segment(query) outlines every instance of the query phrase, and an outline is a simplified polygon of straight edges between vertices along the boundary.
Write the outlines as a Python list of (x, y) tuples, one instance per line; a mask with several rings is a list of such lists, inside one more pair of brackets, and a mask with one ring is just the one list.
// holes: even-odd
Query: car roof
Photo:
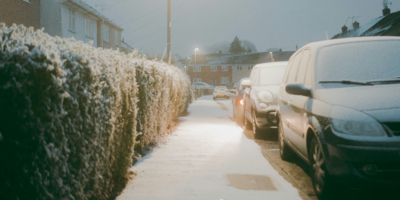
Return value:
[(386, 36), (382, 36), (380, 37), (356, 37), (350, 38), (338, 39), (328, 40), (310, 43), (306, 45), (302, 48), (301, 49), (305, 48), (310, 47), (314, 49), (318, 49), (322, 47), (340, 44), (343, 44), (357, 42), (376, 41), (396, 41), (394, 40), (400, 41), (400, 37)]

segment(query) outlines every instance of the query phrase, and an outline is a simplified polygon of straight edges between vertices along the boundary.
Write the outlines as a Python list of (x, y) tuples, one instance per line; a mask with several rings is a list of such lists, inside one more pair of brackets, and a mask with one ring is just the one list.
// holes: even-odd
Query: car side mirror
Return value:
[(251, 81), (249, 80), (243, 80), (241, 84), (243, 87), (251, 87)]
[(311, 97), (311, 89), (304, 86), (303, 84), (299, 83), (290, 83), (286, 85), (286, 92), (289, 94), (295, 95), (299, 95), (304, 96)]
[(231, 93), (235, 95), (237, 94), (236, 91), (237, 90), (230, 90), (230, 94)]

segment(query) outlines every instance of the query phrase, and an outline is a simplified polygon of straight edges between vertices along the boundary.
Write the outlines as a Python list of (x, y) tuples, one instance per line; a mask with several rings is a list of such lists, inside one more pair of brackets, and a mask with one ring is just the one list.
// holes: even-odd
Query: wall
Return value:
[[(106, 23), (109, 28), (109, 42), (103, 41), (103, 48), (108, 48), (115, 49), (119, 48), (120, 50), (121, 44), (121, 32), (120, 30), (115, 28), (113, 25)], [(115, 44), (115, 30), (117, 30), (118, 34), (118, 45)], [(101, 27), (102, 21), (101, 21), (97, 24), (100, 24), (98, 31), (100, 31), (101, 34), (103, 34), (100, 27)], [(97, 40), (100, 42), (98, 46), (99, 47), (101, 47), (101, 40)], [(102, 38), (101, 36), (100, 38)]]
[(0, 16), (0, 23), (4, 22), (7, 26), (11, 26), (14, 23), (18, 25), (22, 24), (27, 27), (33, 27), (36, 29), (40, 28), (40, 0), (30, 0), (30, 3), (22, 0), (1, 0), (0, 4), (2, 8), (8, 8), (6, 9), (1, 9)]
[[(248, 64), (244, 64), (246, 65), (239, 64), (241, 65), (233, 65), (232, 75), (233, 81), (232, 79), (233, 83), (239, 82), (238, 77), (245, 78), (250, 76), (251, 70), (254, 65)], [(238, 66), (243, 68), (241, 69), (243, 70), (238, 70), (237, 68)]]
[[(82, 9), (66, 4), (62, 4), (61, 6), (62, 24), (62, 37), (69, 38), (73, 37), (77, 40), (83, 41), (86, 43), (93, 41), (93, 45), (91, 46), (97, 47), (97, 22), (98, 18), (95, 18), (87, 13), (85, 14)], [(86, 36), (85, 31), (85, 17), (87, 17), (93, 20), (94, 24), (93, 31), (93, 36), (91, 37)], [(75, 12), (75, 31), (71, 31), (69, 28), (69, 10), (67, 9), (73, 9)]]
[(196, 66), (201, 66), (201, 72), (198, 72), (194, 73), (193, 70), (193, 66), (189, 66), (188, 70), (188, 74), (191, 80), (192, 85), (193, 83), (193, 78), (201, 78), (201, 82), (203, 82), (207, 83), (211, 85), (213, 84), (213, 79), (217, 80), (216, 81), (216, 86), (218, 86), (222, 85), (221, 82), (221, 77), (229, 77), (229, 84), (223, 84), (229, 87), (232, 87), (233, 83), (234, 83), (232, 79), (232, 66), (230, 65), (225, 65), (223, 66), (228, 66), (228, 71), (222, 71), (222, 66), (217, 66), (217, 70), (216, 72), (212, 72), (211, 70), (211, 66), (204, 66), (198, 65)]
[(41, 5), (40, 14), (40, 25), (45, 28), (45, 32), (53, 36), (58, 36), (62, 37), (61, 19), (61, 15), (60, 13), (62, 12), (60, 3), (62, 2), (59, 0), (40, 0), (40, 7)]

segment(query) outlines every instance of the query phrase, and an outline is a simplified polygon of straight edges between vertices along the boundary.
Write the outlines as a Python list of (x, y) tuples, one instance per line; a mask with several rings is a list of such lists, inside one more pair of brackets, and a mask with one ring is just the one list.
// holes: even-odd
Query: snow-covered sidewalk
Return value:
[[(216, 102), (212, 100), (212, 96), (204, 96), (189, 107), (190, 116), (180, 118), (182, 121), (175, 133), (167, 138), (165, 143), (154, 149), (152, 153), (144, 157), (132, 167), (133, 171), (137, 172), (137, 176), (131, 180), (123, 192), (117, 199), (122, 200), (186, 200), (190, 199), (209, 200), (257, 200), (266, 199), (270, 200), (301, 199), (297, 190), (278, 173), (262, 155), (260, 147), (253, 141), (245, 137), (243, 130), (227, 117), (231, 114), (231, 109), (223, 110)], [(217, 100), (230, 109), (231, 105), (230, 100)]]

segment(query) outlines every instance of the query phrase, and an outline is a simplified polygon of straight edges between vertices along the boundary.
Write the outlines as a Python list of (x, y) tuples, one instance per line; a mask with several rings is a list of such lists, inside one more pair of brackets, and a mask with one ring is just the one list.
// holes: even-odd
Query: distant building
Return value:
[[(262, 63), (272, 62), (272, 58), (270, 52), (262, 52), (258, 53), (240, 54), (235, 55), (227, 54), (215, 54), (197, 55), (196, 66), (193, 57), (188, 68), (188, 74), (192, 82), (204, 82), (216, 86), (223, 85), (231, 87), (242, 78), (249, 77), (252, 69), (256, 65)], [(292, 55), (293, 55), (294, 51), (285, 51), (281, 52), (277, 52), (273, 53), (273, 57), (275, 62), (282, 61), (288, 61)]]
[(360, 27), (360, 25), (357, 21), (353, 23), (353, 28), (349, 30), (347, 26), (342, 26), (342, 32), (332, 37), (332, 39), (346, 38), (353, 37), (378, 36), (400, 36), (400, 11), (394, 13), (390, 13), (390, 9), (386, 7), (383, 11), (383, 16), (373, 19)]
[(33, 27), (36, 29), (40, 28), (40, 0), (1, 0), (0, 19), (0, 23), (5, 23), (9, 27), (14, 23), (18, 25), (22, 24), (27, 27)]
[(41, 0), (40, 19), (41, 26), (44, 27), (46, 32), (53, 36), (68, 37), (66, 38), (73, 37), (78, 40), (86, 42), (93, 41), (93, 46), (97, 47), (117, 49), (117, 48), (121, 48), (121, 33), (123, 29), (114, 23), (95, 9), (81, 0)]

